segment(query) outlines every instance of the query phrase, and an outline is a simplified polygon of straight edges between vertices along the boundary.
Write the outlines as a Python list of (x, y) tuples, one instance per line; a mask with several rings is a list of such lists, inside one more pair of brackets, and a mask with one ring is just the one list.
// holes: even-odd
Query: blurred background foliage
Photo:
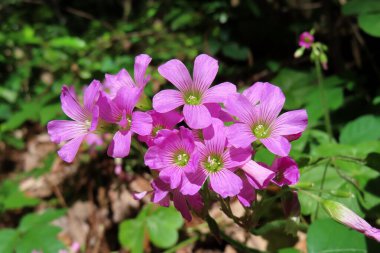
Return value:
[[(380, 0), (212, 0), (208, 1), (130, 0), (90, 0), (86, 1), (58, 0), (1, 0), (0, 5), (0, 140), (1, 144), (0, 165), (0, 212), (4, 213), (6, 222), (0, 222), (0, 227), (16, 226), (21, 216), (33, 210), (33, 206), (48, 202), (50, 207), (60, 207), (54, 196), (43, 199), (28, 197), (18, 188), (18, 182), (29, 177), (39, 177), (50, 171), (55, 157), (53, 153), (44, 158), (42, 165), (30, 171), (24, 172), (22, 165), (7, 155), (11, 152), (23, 152), (29, 139), (38, 134), (46, 132), (46, 125), (49, 120), (64, 117), (60, 107), (59, 94), (63, 84), (74, 85), (78, 91), (93, 79), (103, 80), (105, 72), (115, 74), (122, 68), (132, 70), (135, 56), (140, 53), (147, 53), (154, 59), (149, 69), (152, 79), (146, 89), (147, 95), (152, 96), (165, 83), (156, 70), (158, 65), (172, 58), (180, 59), (190, 66), (198, 53), (207, 53), (219, 59), (220, 67), (216, 82), (231, 81), (242, 89), (257, 81), (268, 81), (282, 88), (287, 97), (285, 109), (290, 110), (306, 107), (309, 117), (309, 128), (301, 138), (293, 144), (292, 155), (302, 167), (301, 184), (328, 189), (323, 193), (339, 200), (379, 227), (380, 211), (380, 115), (380, 43)], [(335, 140), (329, 140), (323, 124), (323, 111), (314, 68), (307, 55), (298, 59), (293, 58), (300, 32), (316, 29), (316, 39), (327, 45), (329, 63), (324, 80)], [(300, 195), (302, 214), (309, 220), (313, 221), (327, 216), (323, 210), (319, 210), (317, 204), (304, 195)], [(124, 237), (119, 244), (111, 242), (109, 247), (115, 250), (122, 245), (130, 248), (133, 242), (126, 242)], [(257, 154), (257, 160), (269, 162), (274, 158), (264, 151)], [(311, 234), (322, 228), (332, 226), (329, 222), (315, 222)], [(16, 238), (14, 229), (0, 234), (0, 238)], [(312, 248), (316, 237), (307, 241), (310, 252), (320, 252), (321, 248)], [(369, 249), (361, 236), (358, 252)], [(127, 163), (127, 170), (138, 164), (131, 156)], [(121, 229), (126, 223), (137, 224), (139, 219), (122, 222)], [(268, 214), (265, 221), (269, 222), (277, 218)], [(91, 167), (91, 162), (83, 158), (81, 162)], [(327, 170), (326, 179), (321, 182), (323, 170)], [(20, 245), (17, 252), (27, 252)], [(54, 230), (51, 226), (44, 224), (45, 228)]]

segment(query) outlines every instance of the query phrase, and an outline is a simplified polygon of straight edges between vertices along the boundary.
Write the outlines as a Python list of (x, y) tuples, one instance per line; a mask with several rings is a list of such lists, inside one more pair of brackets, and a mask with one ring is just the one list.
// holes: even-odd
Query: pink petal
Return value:
[(296, 134), (301, 133), (306, 129), (308, 122), (308, 118), (306, 110), (293, 110), (295, 111), (290, 111), (283, 114), (278, 117), (275, 122), (273, 126), (273, 132), (277, 135), (285, 136), (288, 135), (292, 135)]
[(74, 159), (77, 153), (82, 142), (86, 136), (85, 134), (81, 136), (79, 136), (67, 142), (58, 152), (58, 154), (61, 158), (63, 160), (66, 162), (71, 163)]
[(95, 105), (92, 110), (91, 112), (92, 114), (91, 124), (89, 129), (87, 130), (91, 131), (95, 131), (97, 129), (99, 117), (100, 114), (98, 105)]
[(80, 122), (67, 120), (53, 120), (48, 123), (47, 127), (48, 133), (52, 142), (59, 143), (63, 141), (66, 141), (83, 135), (88, 132), (87, 128), (89, 127), (85, 125), (86, 124)]
[(197, 56), (194, 63), (193, 77), (196, 90), (200, 91), (202, 93), (206, 91), (211, 85), (214, 80), (216, 75), (218, 71), (218, 61), (211, 57), (205, 54), (200, 54), (202, 55)]
[(140, 135), (148, 135), (151, 133), (152, 129), (152, 118), (148, 113), (136, 111), (137, 112), (133, 112), (132, 116), (132, 120), (131, 131), (132, 131)]
[(252, 155), (252, 149), (249, 145), (249, 147), (241, 148), (237, 148), (231, 147), (225, 151), (223, 155), (224, 163), (225, 168), (234, 168), (242, 166), (248, 162), (251, 159)]
[(244, 175), (242, 178), (243, 186), (241, 190), (238, 194), (237, 197), (239, 201), (242, 205), (246, 207), (250, 207), (252, 203), (256, 198), (256, 195), (255, 190)]
[(168, 198), (170, 188), (169, 185), (164, 182), (159, 178), (158, 178), (154, 180), (153, 180), (151, 184), (154, 191), (154, 193), (152, 197), (152, 202), (157, 203), (161, 202), (162, 201), (166, 202), (165, 199)]
[(229, 96), (236, 93), (236, 87), (234, 84), (227, 82), (223, 82), (225, 83), (222, 83), (212, 87), (206, 91), (202, 100), (202, 103), (224, 103), (228, 96)]
[(204, 205), (201, 195), (198, 193), (197, 193), (193, 195), (186, 195), (186, 198), (188, 203), (195, 211), (200, 212), (202, 209)]
[(280, 157), (275, 159), (275, 160), (270, 168), (271, 170), (275, 172), (277, 176), (273, 180), (273, 182), (280, 186), (287, 185), (291, 185), (295, 184), (299, 181), (300, 173), (297, 165), (295, 161), (289, 157)]
[(91, 112), (98, 99), (100, 90), (101, 88), (101, 83), (97, 80), (93, 80), (89, 86), (85, 89), (84, 94), (84, 105), (86, 109), (90, 112)]
[(123, 87), (119, 89), (115, 98), (114, 101), (118, 107), (121, 111), (126, 111), (127, 115), (131, 115), (133, 110), (139, 99), (141, 94), (142, 90), (136, 87)]
[(263, 139), (260, 139), (260, 140), (263, 144), (270, 152), (279, 156), (288, 156), (289, 152), (290, 152), (291, 146), (290, 142), (284, 137), (280, 136), (274, 136), (272, 137), (267, 138)]
[(131, 131), (126, 131), (122, 130), (116, 132), (111, 143), (108, 148), (107, 154), (112, 157), (117, 158), (122, 158), (127, 157), (130, 151), (131, 139)]
[(226, 128), (223, 123), (223, 122), (219, 120), (214, 118), (211, 125), (203, 130), (203, 132), (204, 142), (208, 151), (208, 153), (210, 152), (214, 154), (223, 154), (225, 148), (227, 143), (227, 137)]
[(144, 198), (148, 193), (148, 191), (142, 191), (144, 192), (140, 192), (132, 193), (133, 198), (136, 200), (140, 200)]
[(203, 105), (189, 105), (185, 104), (183, 110), (183, 112), (186, 124), (190, 127), (194, 129), (201, 129), (206, 127), (210, 125), (211, 123), (211, 117), (210, 113), (207, 108)]
[(115, 123), (119, 121), (122, 115), (122, 111), (118, 108), (115, 102), (113, 101), (103, 93), (100, 93), (100, 95), (97, 103), (99, 107), (99, 116), (104, 120), (110, 123)]
[(116, 75), (112, 75), (108, 74), (105, 75), (105, 79), (104, 86), (109, 89), (110, 93), (109, 97), (113, 99), (116, 95), (119, 89), (126, 86), (129, 87), (133, 87), (135, 86), (134, 82), (132, 78), (129, 74), (127, 70), (123, 69), (121, 69)]
[(274, 177), (275, 175), (276, 174), (272, 171), (251, 160), (249, 162), (242, 166), (242, 170), (248, 175), (248, 180), (251, 184), (253, 186), (257, 189), (264, 189), (270, 182)]
[(184, 174), (183, 170), (180, 169), (182, 168), (172, 167), (167, 167), (162, 170), (161, 170), (159, 175), (161, 179), (165, 182), (169, 184), (171, 189), (175, 189), (179, 187), (182, 182), (183, 172)]
[(277, 117), (281, 111), (284, 105), (285, 101), (285, 97), (283, 93), (280, 88), (269, 83), (264, 83), (262, 92), (259, 105), (257, 107), (257, 111), (259, 114), (259, 119), (263, 122), (268, 123), (272, 123)]
[(173, 59), (160, 66), (159, 65), (158, 71), (160, 74), (162, 76), (170, 82), (175, 86), (181, 91), (186, 91), (192, 87), (192, 83), (193, 83), (190, 75), (186, 67), (180, 60), (174, 59)]
[(145, 54), (141, 54), (137, 56), (136, 56), (135, 60), (134, 69), (134, 76), (135, 82), (137, 87), (142, 88), (144, 87), (149, 80), (149, 77), (145, 77), (146, 71), (148, 67), (148, 66), (152, 59), (149, 55)]
[(186, 173), (186, 178), (183, 183), (180, 190), (184, 195), (193, 195), (199, 192), (199, 191), (203, 185), (206, 180), (208, 175), (206, 173), (203, 169), (199, 168), (196, 172)]
[(209, 178), (210, 176), (210, 183), (212, 188), (216, 193), (220, 194), (223, 198), (235, 196), (239, 193), (243, 186), (243, 184), (241, 178), (231, 171), (227, 169), (222, 169), (221, 171), (213, 173), (210, 173)]
[(236, 94), (228, 97), (225, 103), (225, 106), (228, 112), (239, 119), (239, 121), (243, 122), (249, 125), (251, 125), (255, 122), (256, 116), (254, 113), (254, 107), (247, 98), (240, 94)]
[(181, 214), (186, 220), (191, 221), (192, 217), (190, 213), (188, 205), (187, 205), (185, 197), (180, 193), (178, 191), (174, 191), (173, 194), (173, 202), (175, 207)]
[(88, 113), (90, 113), (83, 108), (81, 106), (77, 100), (70, 91), (68, 87), (63, 85), (62, 89), (60, 98), (61, 98), (62, 109), (66, 115), (72, 119), (77, 121), (84, 122), (88, 119)]
[(230, 144), (236, 147), (246, 147), (252, 145), (250, 144), (256, 140), (256, 139), (251, 130), (250, 126), (245, 123), (234, 123), (234, 124), (228, 127), (227, 130), (227, 137)]
[(151, 146), (149, 148), (145, 154), (144, 159), (145, 165), (150, 167), (152, 169), (160, 169), (166, 166), (166, 159), (164, 159), (164, 156), (161, 147), (157, 146)]
[(159, 92), (153, 97), (153, 107), (157, 112), (161, 113), (165, 113), (173, 110), (183, 105), (184, 103), (183, 97), (182, 95), (179, 91), (175, 90), (163, 90)]

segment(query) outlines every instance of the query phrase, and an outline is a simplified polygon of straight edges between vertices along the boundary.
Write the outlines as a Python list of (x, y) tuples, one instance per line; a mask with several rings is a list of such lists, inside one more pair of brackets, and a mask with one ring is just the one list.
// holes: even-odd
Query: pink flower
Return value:
[(225, 82), (210, 88), (218, 70), (218, 65), (217, 60), (205, 54), (197, 56), (194, 63), (193, 80), (183, 62), (176, 59), (171, 60), (160, 66), (158, 70), (160, 74), (174, 85), (179, 90), (162, 90), (153, 97), (153, 107), (157, 112), (164, 113), (184, 105), (183, 112), (185, 120), (188, 126), (194, 129), (201, 129), (211, 125), (211, 114), (205, 104), (216, 103), (223, 103), (227, 96), (236, 92), (236, 87), (231, 83)]
[(295, 161), (289, 157), (281, 157), (275, 159), (270, 169), (276, 173), (275, 178), (271, 181), (273, 182), (279, 186), (289, 185), (293, 185), (297, 183), (299, 180), (300, 175), (298, 167)]
[(340, 203), (330, 200), (322, 200), (322, 204), (325, 209), (330, 216), (337, 221), (345, 225), (362, 233), (368, 237), (372, 238), (379, 242), (380, 242), (380, 229), (373, 227), (363, 219), (351, 210), (346, 207)]
[(198, 142), (197, 144), (200, 155), (200, 162), (196, 171), (187, 175), (189, 180), (194, 185), (191, 187), (183, 187), (187, 190), (182, 191), (183, 194), (193, 194), (199, 190), (208, 177), (210, 180), (210, 185), (213, 190), (224, 198), (237, 195), (243, 187), (243, 183), (240, 177), (234, 173), (235, 169), (244, 164), (251, 158), (252, 153), (250, 148), (236, 148), (228, 146), (226, 134), (226, 129), (221, 121), (214, 119), (213, 124), (204, 131), (204, 143)]
[(150, 76), (145, 77), (146, 71), (148, 66), (152, 59), (149, 55), (143, 54), (139, 54), (141, 55), (136, 56), (135, 60), (134, 69), (134, 82), (127, 70), (123, 69), (121, 70), (115, 75), (106, 74), (105, 79), (104, 86), (109, 89), (109, 95), (112, 100), (115, 96), (116, 97), (118, 90), (123, 87), (137, 87), (143, 90), (150, 77)]
[(167, 129), (172, 130), (177, 124), (183, 120), (183, 116), (181, 114), (174, 110), (166, 113), (159, 113), (153, 110), (147, 112), (152, 118), (152, 130), (150, 134), (145, 136), (139, 136), (139, 140), (144, 142), (149, 146), (150, 146), (154, 145), (154, 141), (157, 136), (158, 133), (163, 129)]
[(193, 195), (184, 195), (177, 189), (170, 189), (169, 185), (161, 180), (162, 179), (157, 178), (152, 182), (153, 194), (152, 198), (152, 202), (157, 203), (163, 206), (169, 206), (170, 198), (171, 198), (175, 207), (181, 214), (186, 220), (191, 221), (192, 217), (190, 211), (191, 209), (199, 213), (203, 207), (203, 201), (201, 195), (197, 193)]
[(185, 173), (192, 172), (198, 167), (199, 155), (196, 149), (192, 132), (184, 127), (180, 127), (180, 131), (172, 131), (166, 135), (162, 141), (158, 144), (149, 148), (144, 156), (145, 164), (154, 170), (159, 170), (159, 176), (161, 180), (169, 184), (171, 189), (182, 188), (185, 184), (189, 188), (191, 184), (186, 181), (188, 181)]
[(314, 36), (308, 32), (304, 32), (300, 35), (299, 40), (299, 42), (298, 43), (300, 47), (309, 48), (310, 48), (314, 41)]
[(257, 82), (252, 86), (244, 91), (242, 95), (238, 94), (232, 95), (226, 100), (225, 105), (226, 109), (233, 115), (239, 118), (239, 122), (234, 124), (228, 128), (228, 139), (231, 144), (236, 147), (246, 147), (258, 139), (270, 152), (280, 156), (288, 156), (291, 146), (287, 137), (297, 134), (302, 133), (305, 129), (307, 125), (307, 115), (306, 110), (296, 110), (287, 112), (279, 116), (285, 102), (285, 97), (280, 88), (268, 83)]
[(73, 161), (78, 151), (81, 144), (87, 137), (92, 138), (91, 133), (94, 133), (98, 124), (99, 108), (96, 104), (101, 86), (100, 82), (94, 79), (84, 92), (84, 106), (80, 105), (73, 90), (73, 89), (63, 86), (61, 94), (61, 99), (62, 109), (66, 115), (73, 120), (53, 120), (48, 123), (47, 128), (49, 134), (52, 141), (56, 143), (67, 142), (58, 152), (58, 154), (64, 161), (69, 162)]
[(275, 177), (275, 173), (269, 169), (264, 164), (260, 164), (252, 160), (251, 160), (247, 162), (240, 168), (244, 172), (247, 177), (248, 182), (250, 183), (253, 188), (258, 189), (265, 189), (269, 184), (271, 180)]
[(117, 158), (122, 158), (128, 156), (129, 152), (130, 152), (131, 138), (134, 133), (141, 135), (149, 135), (152, 130), (152, 119), (150, 115), (146, 113), (138, 111), (133, 111), (142, 91), (139, 87), (130, 87), (126, 86), (120, 88), (117, 93), (115, 98), (111, 100), (110, 98), (103, 93), (101, 93), (98, 103), (100, 110), (100, 117), (107, 122), (117, 124), (119, 128), (117, 132), (115, 133), (112, 141), (108, 148), (107, 155)]

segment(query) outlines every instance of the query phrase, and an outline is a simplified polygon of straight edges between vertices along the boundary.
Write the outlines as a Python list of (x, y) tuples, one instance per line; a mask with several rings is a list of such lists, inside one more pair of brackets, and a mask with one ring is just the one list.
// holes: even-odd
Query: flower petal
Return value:
[(245, 164), (251, 159), (252, 155), (252, 149), (249, 145), (248, 147), (242, 148), (237, 148), (231, 147), (224, 152), (223, 156), (224, 162), (224, 166), (227, 168), (234, 168), (239, 167)]
[(218, 71), (218, 61), (215, 59), (205, 54), (200, 54), (202, 55), (197, 56), (194, 63), (193, 75), (194, 83), (196, 90), (201, 92), (202, 93), (206, 91), (211, 85), (214, 80), (216, 75)]
[(99, 108), (99, 116), (104, 120), (110, 123), (115, 123), (119, 121), (122, 116), (122, 111), (117, 107), (116, 103), (109, 98), (105, 93), (101, 92), (97, 103)]
[(227, 169), (223, 169), (217, 172), (209, 174), (210, 180), (211, 188), (217, 193), (221, 195), (223, 198), (235, 196), (239, 193), (243, 186), (243, 184), (241, 178), (231, 171)]
[(107, 153), (110, 156), (116, 158), (122, 158), (127, 157), (130, 151), (131, 139), (131, 131), (123, 131), (125, 130), (116, 132), (111, 143), (108, 148)]
[(224, 103), (228, 96), (229, 96), (236, 93), (236, 86), (233, 84), (229, 82), (226, 82), (222, 83), (212, 87), (206, 91), (203, 97), (202, 102), (203, 103)]
[(210, 125), (211, 123), (211, 115), (207, 108), (203, 105), (189, 105), (185, 104), (183, 110), (185, 121), (190, 128), (197, 129), (201, 129), (206, 127)]
[(208, 175), (207, 174), (203, 169), (199, 168), (198, 169), (198, 170), (194, 172), (184, 174), (186, 175), (186, 176), (180, 190), (184, 195), (193, 195), (199, 192), (199, 191), (203, 185), (206, 180)]
[(115, 98), (114, 101), (120, 110), (124, 111), (128, 114), (126, 115), (131, 115), (133, 110), (139, 99), (142, 91), (140, 88), (134, 87), (123, 87), (119, 89)]
[(280, 88), (269, 83), (263, 83), (262, 88), (260, 102), (256, 108), (259, 115), (258, 116), (260, 120), (261, 121), (270, 124), (275, 120), (281, 111), (284, 105), (285, 101), (285, 97), (281, 89)]
[(202, 209), (204, 205), (203, 200), (200, 194), (198, 193), (197, 193), (193, 195), (186, 195), (186, 198), (188, 203), (196, 212), (200, 212)]
[(239, 121), (243, 122), (249, 125), (252, 125), (255, 121), (256, 117), (254, 107), (246, 97), (240, 94), (235, 94), (230, 96), (226, 99), (225, 106), (228, 112), (239, 119)]
[(179, 187), (182, 182), (182, 178), (184, 173), (180, 168), (174, 167), (167, 167), (160, 171), (159, 177), (165, 182), (169, 184), (171, 189), (175, 189)]
[(227, 130), (227, 136), (229, 143), (235, 147), (245, 147), (250, 146), (252, 142), (253, 142), (257, 139), (256, 138), (253, 134), (249, 125), (245, 123), (234, 123), (234, 124), (228, 127)]
[(151, 185), (154, 191), (154, 193), (152, 197), (152, 202), (157, 203), (161, 202), (162, 201), (166, 198), (168, 197), (169, 192), (170, 188), (169, 185), (164, 182), (159, 178), (157, 178), (152, 181)]
[(243, 206), (248, 207), (249, 207), (256, 198), (256, 195), (255, 190), (252, 186), (248, 181), (246, 177), (246, 176), (243, 175), (242, 178), (243, 186), (241, 190), (238, 194), (237, 197), (239, 201)]
[(306, 129), (308, 122), (308, 118), (306, 110), (293, 110), (295, 111), (290, 111), (283, 114), (278, 117), (275, 122), (273, 126), (273, 131), (276, 135), (280, 135), (282, 136), (298, 134), (302, 132)]
[(183, 96), (182, 95), (179, 91), (175, 90), (163, 90), (159, 92), (153, 97), (153, 107), (157, 112), (161, 113), (165, 113), (173, 110), (184, 104)]
[(66, 115), (72, 119), (77, 121), (84, 122), (88, 119), (88, 113), (90, 113), (83, 108), (82, 108), (75, 96), (73, 96), (72, 92), (67, 86), (63, 86), (62, 89), (60, 99), (61, 97), (61, 101), (62, 109)]
[(112, 98), (112, 99), (117, 96), (116, 95), (119, 89), (126, 86), (129, 87), (133, 87), (135, 86), (134, 82), (132, 78), (129, 74), (127, 70), (123, 69), (121, 69), (116, 75), (112, 75), (108, 74), (105, 75), (105, 79), (104, 86), (109, 89), (110, 93), (110, 98)]
[(134, 76), (135, 82), (137, 87), (141, 88), (145, 87), (146, 83), (149, 81), (150, 77), (145, 77), (146, 71), (148, 67), (148, 66), (152, 59), (149, 55), (145, 54), (141, 54), (137, 56), (136, 56), (135, 60), (134, 69)]
[(174, 191), (173, 194), (173, 202), (175, 207), (187, 221), (191, 221), (192, 217), (190, 213), (189, 208), (186, 201), (185, 197), (179, 192), (178, 191)]
[(93, 80), (87, 88), (85, 89), (84, 94), (83, 101), (84, 99), (84, 105), (86, 109), (90, 112), (91, 112), (99, 97), (99, 93), (101, 88), (101, 83), (97, 80)]
[(62, 147), (58, 152), (58, 154), (61, 158), (63, 160), (68, 163), (71, 163), (74, 159), (77, 153), (82, 142), (86, 136), (86, 134), (79, 136), (69, 141), (64, 145)]
[(289, 152), (290, 152), (291, 146), (290, 142), (284, 137), (280, 136), (273, 136), (273, 137), (262, 139), (260, 139), (260, 140), (269, 151), (279, 156), (288, 156)]
[(191, 88), (192, 84), (193, 83), (190, 75), (186, 67), (181, 61), (176, 59), (173, 59), (169, 61), (158, 67), (158, 71), (160, 74), (162, 76), (170, 82), (181, 91), (186, 91)]
[(58, 143), (72, 139), (83, 135), (87, 133), (87, 126), (83, 123), (75, 121), (65, 120), (53, 120), (48, 123), (47, 127), (48, 133), (52, 142)]
[(251, 160), (249, 162), (242, 166), (242, 170), (246, 173), (247, 177), (248, 180), (253, 187), (257, 189), (263, 189), (268, 186), (268, 185), (273, 178), (274, 178), (275, 174), (273, 171)]
[(295, 161), (289, 157), (280, 157), (275, 159), (275, 160), (270, 168), (271, 170), (275, 172), (277, 176), (273, 180), (274, 183), (280, 186), (287, 185), (292, 185), (298, 182), (299, 181), (300, 173), (297, 165)]
[(132, 120), (131, 131), (132, 131), (140, 135), (148, 135), (151, 133), (152, 129), (152, 118), (148, 113), (136, 111), (137, 112), (133, 112), (132, 116)]
[(166, 166), (166, 161), (162, 153), (162, 149), (158, 146), (152, 146), (151, 145), (145, 154), (144, 159), (145, 165), (150, 167), (152, 169), (160, 169)]

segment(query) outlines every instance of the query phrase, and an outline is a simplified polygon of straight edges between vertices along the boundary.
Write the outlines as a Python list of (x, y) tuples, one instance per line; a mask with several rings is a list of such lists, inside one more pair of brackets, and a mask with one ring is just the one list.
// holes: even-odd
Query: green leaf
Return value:
[(144, 252), (143, 248), (145, 235), (145, 222), (144, 220), (136, 219), (132, 219), (130, 220), (126, 220), (122, 222), (119, 226), (118, 240), (124, 248), (131, 250), (131, 253), (142, 253)]
[(59, 103), (51, 105), (47, 106), (46, 106), (41, 109), (39, 113), (40, 115), (40, 122), (42, 125), (46, 125), (48, 121), (55, 119), (56, 117), (62, 113), (61, 104)]
[(53, 210), (55, 209), (50, 209), (43, 212), (45, 213), (39, 214), (35, 214), (33, 213), (25, 215), (22, 219), (18, 228), (19, 231), (23, 231), (24, 232), (30, 230), (34, 230), (34, 227), (42, 225), (45, 225), (51, 222), (64, 215), (66, 211), (65, 209), (59, 209)]
[(18, 185), (16, 182), (9, 180), (5, 180), (0, 186), (0, 209), (4, 208), (6, 210), (11, 209), (15, 209), (37, 205), (40, 202), (39, 199), (32, 198), (28, 197), (21, 191), (20, 190)]
[(309, 228), (307, 236), (307, 248), (309, 253), (322, 253), (326, 252), (333, 253), (341, 253), (345, 252), (356, 253), (360, 253), (367, 252), (367, 248), (365, 240), (365, 236), (356, 231), (349, 229), (342, 225), (336, 222), (331, 219), (324, 219), (313, 222)]
[(61, 230), (61, 228), (49, 225), (41, 225), (35, 227), (31, 230), (27, 231), (26, 233), (22, 235), (20, 240), (17, 242), (16, 249), (16, 253), (22, 253), (31, 252), (34, 250), (38, 250), (44, 252), (59, 252), (59, 250), (66, 248), (64, 244), (57, 239), (57, 235)]
[(380, 2), (376, 0), (351, 0), (346, 3), (346, 4), (342, 6), (342, 11), (344, 15), (350, 15), (363, 14), (376, 12), (380, 12)]
[(4, 229), (0, 230), (0, 252), (3, 253), (12, 253), (16, 243), (18, 240), (18, 234), (16, 230), (12, 229)]
[(353, 144), (355, 145), (361, 142), (370, 141), (377, 141), (380, 137), (380, 117), (376, 117), (372, 115), (364, 115), (348, 123), (342, 130), (340, 136), (340, 143), (345, 144)]
[(247, 59), (249, 54), (249, 50), (247, 47), (241, 46), (235, 42), (231, 42), (223, 46), (222, 51), (224, 55), (232, 59), (237, 60), (245, 60)]
[(82, 49), (86, 47), (86, 42), (83, 40), (79, 38), (75, 37), (59, 37), (54, 39), (49, 42), (49, 45), (56, 48), (63, 48), (78, 49)]
[(183, 225), (183, 219), (177, 210), (172, 207), (166, 208), (160, 207), (155, 210), (147, 219), (147, 227), (150, 235), (150, 239), (155, 246), (162, 248), (168, 248), (172, 246), (177, 242), (178, 238), (178, 234), (177, 230)]
[(380, 13), (376, 14), (367, 14), (359, 15), (358, 20), (359, 27), (365, 32), (372, 36), (376, 37), (380, 37)]

